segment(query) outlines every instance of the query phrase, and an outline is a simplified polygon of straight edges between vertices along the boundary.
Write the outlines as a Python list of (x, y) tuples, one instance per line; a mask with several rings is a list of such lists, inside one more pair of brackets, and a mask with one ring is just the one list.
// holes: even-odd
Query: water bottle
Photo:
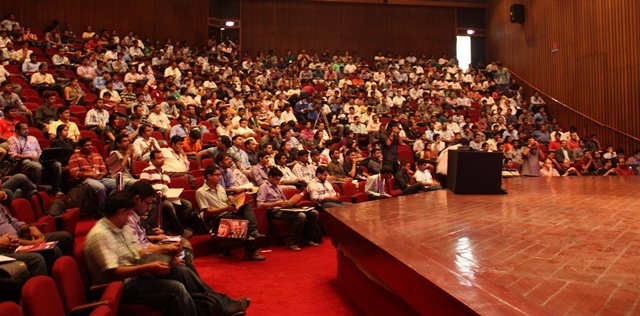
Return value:
[(163, 195), (162, 191), (157, 191), (156, 193), (155, 200), (157, 216), (157, 227), (161, 228), (163, 227), (162, 210), (163, 199)]
[(124, 189), (123, 174), (120, 170), (120, 172), (117, 172), (116, 177), (116, 182), (117, 186), (116, 190), (119, 191), (123, 191)]

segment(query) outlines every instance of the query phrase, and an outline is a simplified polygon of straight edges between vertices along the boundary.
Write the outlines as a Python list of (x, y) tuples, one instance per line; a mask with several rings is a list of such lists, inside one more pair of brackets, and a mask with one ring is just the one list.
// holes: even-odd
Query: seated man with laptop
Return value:
[(238, 219), (248, 221), (246, 236), (248, 241), (245, 245), (245, 251), (244, 260), (263, 261), (267, 258), (256, 253), (257, 247), (253, 241), (258, 238), (265, 236), (260, 234), (257, 228), (257, 221), (253, 209), (250, 204), (246, 203), (245, 204), (239, 203), (239, 199), (244, 200), (244, 193), (238, 194), (236, 198), (230, 199), (220, 183), (222, 178), (222, 173), (220, 168), (211, 165), (204, 169), (205, 184), (196, 191), (196, 199), (199, 208), (203, 213), (205, 220), (211, 219), (213, 231), (218, 231), (221, 219)]
[(32, 181), (37, 185), (42, 184), (42, 172), (46, 169), (49, 181), (57, 195), (61, 193), (61, 180), (62, 168), (60, 163), (54, 159), (48, 160), (50, 157), (41, 157), (42, 152), (38, 140), (34, 137), (29, 135), (29, 128), (27, 123), (19, 122), (15, 124), (15, 135), (11, 136), (7, 141), (9, 150), (9, 157), (20, 162), (20, 168), (27, 171)]
[(317, 225), (318, 213), (314, 208), (306, 209), (292, 209), (299, 199), (299, 195), (297, 195), (291, 200), (287, 200), (283, 192), (278, 186), (283, 175), (281, 171), (277, 168), (270, 168), (268, 175), (269, 179), (260, 186), (257, 195), (257, 206), (268, 208), (272, 217), (292, 223), (292, 227), (287, 245), (287, 249), (294, 251), (301, 251), (300, 245), (318, 247), (321, 239)]

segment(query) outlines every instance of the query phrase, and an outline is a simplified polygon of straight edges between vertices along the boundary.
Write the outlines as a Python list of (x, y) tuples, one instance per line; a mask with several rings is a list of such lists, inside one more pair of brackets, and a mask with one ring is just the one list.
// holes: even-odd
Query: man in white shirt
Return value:
[(151, 124), (155, 130), (157, 130), (166, 135), (170, 130), (170, 123), (169, 119), (165, 113), (163, 113), (162, 105), (157, 105), (150, 110), (153, 111), (149, 114), (148, 119), (149, 124)]
[(153, 127), (147, 124), (144, 124), (139, 127), (139, 133), (140, 137), (135, 140), (133, 144), (133, 148), (136, 156), (140, 160), (149, 162), (150, 158), (149, 155), (152, 150), (156, 150), (160, 151), (161, 147), (159, 146), (158, 142), (155, 138), (151, 137), (153, 131)]
[(172, 62), (171, 66), (166, 68), (164, 72), (164, 77), (166, 78), (170, 76), (175, 77), (174, 82), (180, 82), (180, 79), (182, 75), (179, 69), (178, 70), (178, 65), (176, 61)]
[(370, 197), (377, 198), (382, 198), (391, 197), (391, 195), (386, 192), (386, 181), (390, 181), (393, 177), (393, 169), (389, 166), (383, 166), (379, 174), (368, 176), (365, 186), (365, 191)]
[(423, 159), (419, 159), (417, 163), (417, 169), (414, 176), (416, 183), (420, 183), (425, 187), (426, 191), (438, 190), (442, 188), (436, 180), (432, 178), (430, 171), (428, 169), (429, 164), (427, 160)]
[(319, 166), (316, 170), (316, 178), (308, 184), (307, 189), (311, 200), (315, 202), (323, 209), (341, 206), (347, 204), (340, 200), (340, 194), (335, 191), (331, 183), (327, 179), (329, 175), (327, 167), (323, 166)]
[(195, 187), (195, 177), (188, 173), (190, 163), (183, 149), (184, 142), (184, 138), (180, 136), (173, 136), (170, 140), (170, 148), (162, 148), (161, 151), (164, 157), (164, 161), (163, 170), (168, 174), (170, 178), (184, 178), (188, 180), (191, 187), (193, 190)]

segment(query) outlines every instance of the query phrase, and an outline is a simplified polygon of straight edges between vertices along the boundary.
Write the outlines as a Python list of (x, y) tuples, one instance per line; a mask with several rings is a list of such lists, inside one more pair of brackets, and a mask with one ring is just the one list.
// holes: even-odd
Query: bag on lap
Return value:
[(7, 157), (1, 162), (0, 163), (0, 177), (3, 177), (12, 175), (18, 172), (19, 172), (20, 166), (20, 162), (15, 160), (8, 157)]
[(12, 262), (0, 263), (0, 301), (10, 300), (15, 302), (19, 302), (21, 289), (24, 284), (30, 276), (30, 274), (25, 263), (20, 261), (10, 261)]

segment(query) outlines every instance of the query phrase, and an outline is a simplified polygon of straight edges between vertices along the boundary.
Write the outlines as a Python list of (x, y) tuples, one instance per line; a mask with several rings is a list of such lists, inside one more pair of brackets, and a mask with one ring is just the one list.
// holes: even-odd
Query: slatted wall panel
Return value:
[(207, 34), (208, 0), (194, 0), (184, 1), (162, 0), (107, 1), (65, 0), (46, 1), (38, 0), (3, 0), (0, 4), (0, 16), (2, 21), (8, 13), (14, 13), (21, 25), (41, 30), (53, 20), (57, 19), (63, 23), (70, 22), (73, 31), (80, 36), (86, 26), (90, 24), (95, 32), (103, 28), (118, 31), (122, 39), (128, 31), (133, 31), (143, 36), (162, 39), (184, 40), (190, 43), (206, 44)]
[(282, 55), (287, 49), (291, 49), (296, 53), (303, 49), (312, 52), (326, 50), (357, 51), (360, 56), (369, 59), (379, 50), (402, 54), (404, 57), (409, 50), (417, 54), (432, 54), (439, 56), (444, 53), (451, 57), (455, 52), (456, 39), (455, 20), (455, 8), (372, 4), (315, 2), (279, 0), (243, 0), (241, 14), (242, 19), (241, 42), (243, 49), (254, 55), (260, 50), (266, 54), (269, 49), (274, 49), (277, 55)]
[[(599, 135), (603, 144), (610, 143), (629, 151), (640, 148), (640, 42), (640, 2), (636, 0), (592, 0), (588, 1), (574, 0), (490, 0), (488, 12), (488, 31), (487, 42), (489, 59), (499, 59), (512, 70), (534, 86), (575, 110), (593, 119), (587, 119), (559, 105), (551, 107), (564, 126), (575, 125), (584, 133), (595, 133)], [(526, 20), (524, 24), (512, 24), (509, 20), (509, 6), (514, 3), (525, 4)], [(558, 52), (551, 52), (556, 42)]]

